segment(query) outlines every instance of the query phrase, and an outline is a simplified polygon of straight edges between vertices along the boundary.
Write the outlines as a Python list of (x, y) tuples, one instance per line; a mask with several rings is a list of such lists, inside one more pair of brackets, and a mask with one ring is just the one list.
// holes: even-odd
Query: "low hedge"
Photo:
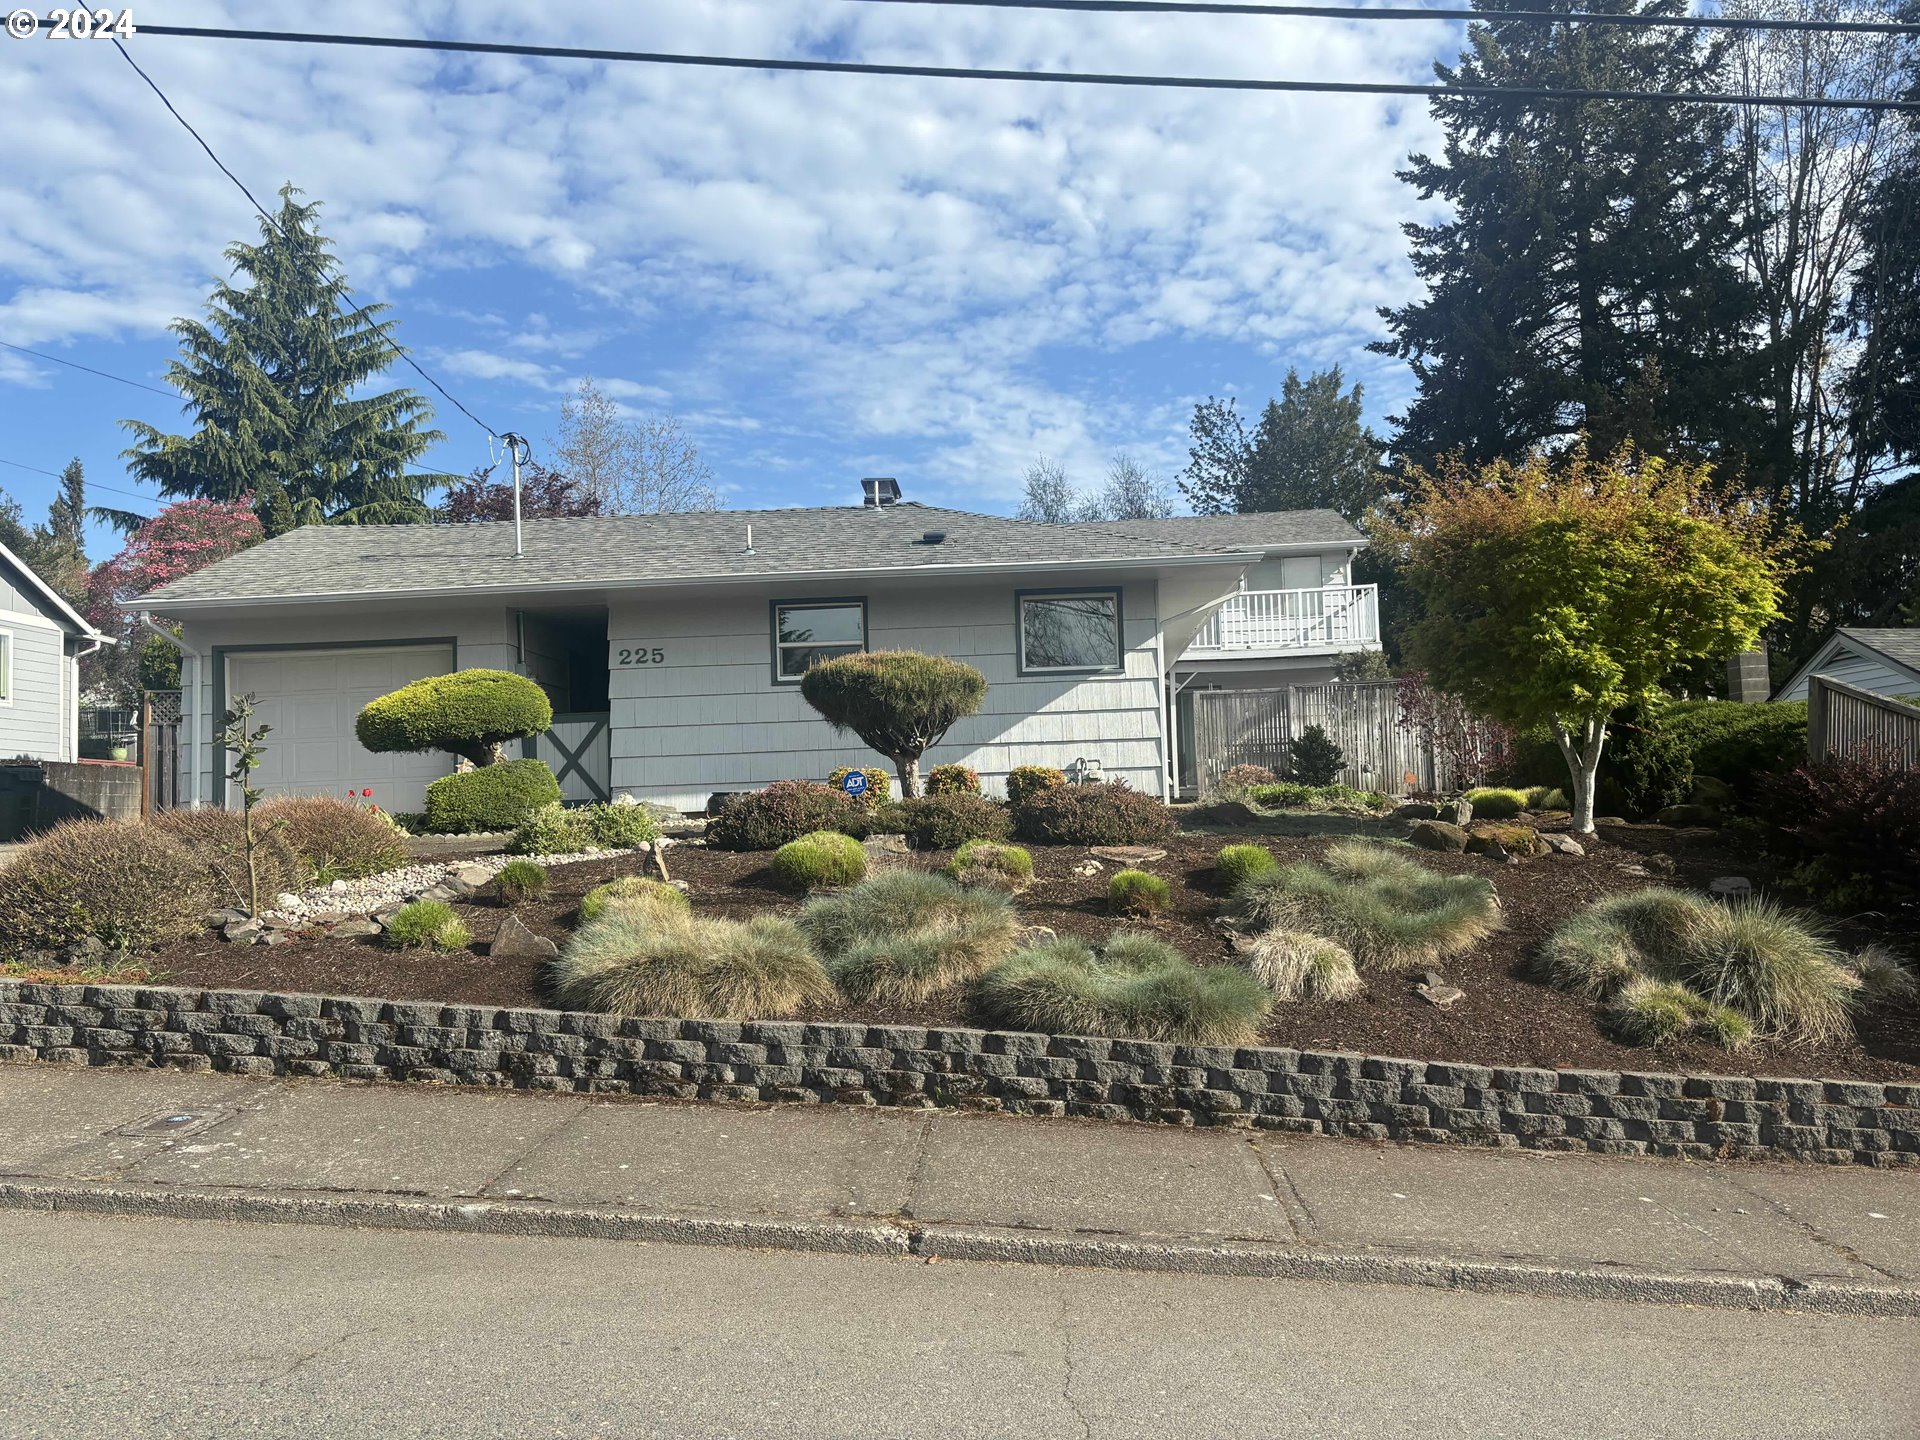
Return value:
[(1158, 799), (1133, 790), (1120, 781), (1050, 787), (1032, 795), (1014, 811), (1014, 829), (1023, 838), (1046, 844), (1093, 845), (1143, 844), (1166, 838), (1174, 832), (1175, 820), (1171, 810)]
[(59, 825), (24, 846), (0, 876), (0, 943), (10, 955), (23, 950), (54, 950), (95, 940), (109, 949), (146, 950), (199, 933), (204, 915), (218, 896), (205, 863), (172, 835), (137, 821), (73, 820)]
[(426, 787), (426, 827), (435, 833), (460, 834), (513, 830), (534, 811), (545, 805), (561, 803), (562, 796), (558, 782), (545, 762), (535, 759), (522, 759), (445, 776)]
[(804, 835), (823, 830), (849, 830), (859, 818), (863, 809), (841, 792), (827, 785), (802, 781), (780, 781), (756, 792), (735, 796), (707, 826), (706, 842), (714, 848), (731, 851), (774, 850)]
[(926, 850), (954, 850), (972, 840), (1005, 841), (1012, 836), (1012, 822), (1005, 807), (983, 795), (962, 791), (952, 791), (904, 802), (900, 807), (901, 831), (914, 848)]

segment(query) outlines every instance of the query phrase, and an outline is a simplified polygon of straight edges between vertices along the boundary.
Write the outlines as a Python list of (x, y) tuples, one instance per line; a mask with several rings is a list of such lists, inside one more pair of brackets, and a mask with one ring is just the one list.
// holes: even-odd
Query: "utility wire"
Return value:
[(1349, 82), (997, 69), (802, 59), (760, 58), (313, 32), (285, 32), (216, 27), (141, 25), (139, 34), (285, 43), (747, 70), (1070, 84), (1119, 87), (1281, 93), (1400, 95), (1427, 98), (1482, 98), (1533, 101), (1619, 101), (1877, 111), (1920, 112), (1920, 99), (1831, 97), (1827, 96), (1446, 85), (1381, 82)]
[(179, 398), (175, 393), (135, 380), (105, 372), (61, 357), (0, 340), (0, 346), (45, 361), (65, 366), (174, 400)]
[[(154, 501), (156, 497), (135, 492), (131, 492), (88, 479), (85, 483), (88, 492), (99, 490), (109, 493), (150, 502)], [(0, 465), (4, 465), (57, 479), (64, 477), (59, 473), (0, 457)]]
[(1393, 6), (1363, 6), (1233, 3), (1228, 0), (860, 0), (864, 3), (1113, 13), (1186, 14), (1377, 21), (1432, 20), (1495, 23), (1518, 21), (1545, 24), (1580, 24), (1816, 33), (1920, 34), (1920, 24), (1885, 21), (1843, 21), (1709, 15), (1672, 15), (1540, 10), (1490, 10)]
[[(208, 143), (175, 106), (157, 84), (135, 60), (119, 40), (112, 42), (127, 62), (155, 94), (169, 112), (192, 137), (218, 168), (241, 192), (266, 221), (290, 243), (292, 239), (240, 179), (220, 158)], [(388, 335), (382, 334), (382, 338), (395, 354), (428, 383), (452, 406), (491, 437), (498, 433), (453, 396), (439, 381), (415, 361), (409, 351)], [(339, 286), (344, 283), (344, 276), (327, 277), (323, 272), (322, 278), (328, 288), (340, 295)], [(362, 314), (374, 302), (368, 301), (349, 313), (348, 320)]]

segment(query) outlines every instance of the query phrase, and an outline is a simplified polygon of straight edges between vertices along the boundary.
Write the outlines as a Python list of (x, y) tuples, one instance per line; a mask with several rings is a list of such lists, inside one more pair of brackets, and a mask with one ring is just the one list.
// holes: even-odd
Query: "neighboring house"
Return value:
[(0, 759), (26, 758), (66, 762), (77, 759), (80, 691), (79, 659), (109, 641), (18, 557), (0, 545)]
[(1817, 673), (1881, 695), (1904, 698), (1920, 696), (1920, 628), (1842, 628), (1838, 629), (1773, 697), (1777, 701), (1807, 700), (1809, 678)]
[(1287, 673), (1321, 679), (1331, 654), (1378, 643), (1372, 595), (1344, 583), (1360, 535), (1326, 512), (1144, 522), (1047, 525), (904, 503), (891, 480), (867, 482), (864, 506), (527, 521), (518, 558), (512, 525), (303, 527), (162, 588), (139, 602), (184, 623), (186, 798), (204, 804), (230, 800), (212, 735), (230, 697), (252, 692), (271, 731), (256, 782), (267, 793), (373, 790), (376, 804), (417, 811), (426, 783), (452, 766), (448, 756), (371, 756), (353, 740), (353, 718), (367, 701), (417, 677), (480, 665), (527, 673), (549, 692), (559, 718), (536, 751), (554, 764), (570, 799), (624, 792), (694, 811), (712, 795), (877, 760), (853, 735), (835, 735), (801, 698), (798, 681), (813, 659), (868, 648), (940, 652), (978, 666), (991, 683), (982, 713), (961, 722), (927, 761), (969, 763), (996, 794), (1013, 766), (1097, 760), (1103, 773), (1155, 795), (1168, 793), (1178, 721), (1173, 686), (1193, 666), (1253, 685)]

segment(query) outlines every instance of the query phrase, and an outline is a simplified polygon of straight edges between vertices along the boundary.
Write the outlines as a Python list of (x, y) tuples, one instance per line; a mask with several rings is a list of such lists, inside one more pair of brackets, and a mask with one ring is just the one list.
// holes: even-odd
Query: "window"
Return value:
[(866, 650), (866, 606), (863, 598), (773, 603), (774, 682), (795, 684), (816, 662)]
[(1110, 590), (1072, 593), (1032, 592), (1019, 595), (1020, 665), (1022, 672), (1088, 671), (1114, 669), (1121, 665), (1121, 644), (1119, 591)]

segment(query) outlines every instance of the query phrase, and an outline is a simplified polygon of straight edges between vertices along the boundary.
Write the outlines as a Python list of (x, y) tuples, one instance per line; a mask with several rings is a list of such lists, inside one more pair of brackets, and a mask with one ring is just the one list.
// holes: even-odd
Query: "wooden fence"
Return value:
[(1827, 676), (1815, 675), (1808, 682), (1808, 752), (1814, 763), (1854, 757), (1878, 757), (1908, 769), (1920, 768), (1920, 709)]
[(610, 715), (606, 712), (581, 712), (555, 715), (550, 730), (522, 742), (522, 756), (544, 760), (556, 774), (565, 801), (581, 803), (610, 800)]
[(143, 697), (139, 726), (139, 761), (144, 775), (143, 814), (183, 804), (181, 793), (182, 763), (180, 739), (182, 715), (182, 696), (180, 691), (151, 691)]
[(1417, 732), (1400, 725), (1396, 683), (1391, 681), (1341, 682), (1263, 690), (1196, 690), (1190, 692), (1196, 780), (1201, 791), (1212, 789), (1225, 769), (1242, 763), (1262, 765), (1284, 775), (1292, 742), (1306, 727), (1318, 724), (1347, 759), (1339, 783), (1395, 795), (1444, 792), (1463, 780), (1449, 773)]

